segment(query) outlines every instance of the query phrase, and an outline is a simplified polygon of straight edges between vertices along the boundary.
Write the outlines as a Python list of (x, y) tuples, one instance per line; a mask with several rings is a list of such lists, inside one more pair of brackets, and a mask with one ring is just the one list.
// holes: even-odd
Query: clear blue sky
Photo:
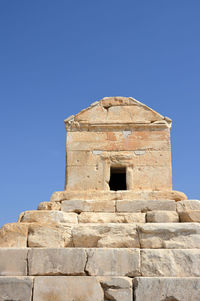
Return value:
[(63, 0), (41, 0), (29, 1), (0, 0), (0, 7), (0, 158), (0, 226), (7, 222), (15, 222), (21, 211), (36, 209), (40, 201), (48, 201), (53, 191), (64, 189), (65, 153), (65, 130), (63, 120), (70, 115), (78, 112), (93, 102), (105, 96), (132, 96), (164, 115), (173, 119), (172, 135), (173, 189), (185, 192), (189, 198), (200, 199), (200, 183), (199, 179), (200, 159), (200, 127), (199, 123), (200, 99), (200, 1), (168, 0), (122, 0), (81, 1)]

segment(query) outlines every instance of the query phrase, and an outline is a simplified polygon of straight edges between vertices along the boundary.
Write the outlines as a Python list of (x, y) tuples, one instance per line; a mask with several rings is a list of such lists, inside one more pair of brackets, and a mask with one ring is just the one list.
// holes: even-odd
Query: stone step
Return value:
[(176, 278), (172, 277), (160, 278), (146, 278), (138, 277), (133, 280), (134, 297), (134, 301), (151, 301), (149, 300), (158, 301), (200, 301), (200, 278)]
[(126, 212), (127, 213), (121, 212), (123, 213), (117, 212), (112, 213), (102, 212), (82, 212), (79, 214), (72, 212), (65, 212), (53, 210), (49, 211), (45, 210), (33, 210), (31, 211), (26, 211), (20, 214), (18, 222), (24, 223), (57, 224), (62, 224), (93, 223), (144, 223), (146, 222), (161, 223), (165, 222), (170, 223), (175, 222), (179, 222), (179, 214), (175, 211), (153, 211), (145, 213), (137, 212), (132, 213)]
[(61, 210), (67, 212), (78, 212), (76, 213), (85, 212), (140, 212), (146, 212), (148, 211), (159, 210), (176, 211), (176, 202), (173, 200), (128, 200), (125, 199), (121, 200), (71, 200), (61, 201)]
[(113, 276), (134, 277), (138, 276), (149, 277), (200, 277), (200, 249), (153, 249), (117, 248), (30, 248), (20, 249), (4, 248), (0, 248), (0, 276), (89, 276)]
[(161, 278), (157, 277), (137, 277), (132, 280), (126, 277), (113, 277), (107, 276), (103, 277), (81, 276), (49, 276), (19, 277), (0, 277), (0, 300), (3, 301), (11, 300), (30, 301), (61, 301), (65, 300), (74, 301), (106, 301), (110, 300), (119, 301), (174, 301), (199, 301), (200, 283), (200, 277), (195, 277), (191, 278), (185, 277), (186, 278), (165, 277)]
[(23, 223), (5, 224), (0, 230), (0, 247), (16, 247), (14, 248), (37, 247), (57, 248), (60, 247), (91, 247), (106, 248), (110, 247), (119, 248), (131, 248), (174, 249), (187, 249), (200, 248), (200, 223), (137, 223), (132, 223), (128, 224), (124, 223), (102, 223), (58, 224), (50, 223), (46, 224), (34, 223)]

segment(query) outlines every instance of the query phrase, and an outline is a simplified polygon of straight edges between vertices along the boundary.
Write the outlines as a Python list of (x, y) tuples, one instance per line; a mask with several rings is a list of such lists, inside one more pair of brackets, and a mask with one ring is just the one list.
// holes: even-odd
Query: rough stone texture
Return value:
[(3, 301), (32, 301), (32, 279), (29, 277), (0, 277), (0, 300)]
[(108, 203), (108, 201), (96, 200), (66, 200), (68, 201), (63, 201), (61, 206), (61, 210), (67, 212), (78, 212), (78, 213), (86, 211), (89, 212), (114, 212), (115, 210), (115, 201), (110, 200)]
[(173, 200), (127, 200), (123, 199), (125, 200), (117, 200), (116, 203), (116, 210), (119, 212), (144, 212), (160, 210), (175, 211), (176, 209), (176, 202)]
[(30, 211), (26, 211), (22, 213), (21, 214), (18, 221), (20, 222), (33, 223), (49, 223), (53, 224), (53, 223), (57, 224), (62, 223), (78, 223), (77, 214), (75, 213), (67, 213), (59, 211), (51, 210), (34, 210)]
[(140, 244), (141, 248), (148, 248), (157, 249), (161, 248), (170, 249), (187, 249), (200, 248), (200, 225), (196, 223), (167, 223), (159, 224), (147, 223), (138, 225), (138, 228), (140, 240)]
[(200, 210), (194, 210), (190, 211), (186, 211), (182, 212), (179, 213), (181, 223), (182, 222), (200, 222)]
[(104, 300), (108, 300), (123, 301), (121, 300), (126, 301), (132, 301), (133, 299), (132, 289), (116, 289), (110, 288), (105, 291), (105, 297), (106, 299)]
[(84, 275), (85, 273), (84, 269), (86, 262), (86, 251), (83, 249), (74, 249), (68, 248), (70, 249), (31, 249), (28, 254), (29, 275)]
[(78, 217), (79, 224), (80, 223), (145, 223), (145, 214), (143, 213), (98, 213), (86, 212), (82, 212)]
[(28, 247), (38, 247), (51, 248), (68, 247), (72, 246), (71, 228), (70, 226), (42, 224), (43, 225), (37, 224), (30, 224), (29, 226), (28, 243)]
[(104, 301), (103, 291), (100, 284), (95, 277), (87, 277), (82, 276), (70, 277), (71, 276), (63, 277), (59, 277), (53, 276), (55, 277), (36, 277), (35, 282), (33, 296), (33, 301), (65, 301), (63, 300), (70, 301)]
[(9, 224), (5, 224), (0, 230), (0, 247), (11, 248), (25, 248), (27, 247), (27, 243), (28, 229), (27, 225), (23, 224), (15, 223), (11, 223)]
[(73, 239), (73, 245), (76, 247), (108, 247), (113, 248), (111, 247), (118, 248), (139, 248), (139, 242), (137, 230), (135, 224), (80, 224), (73, 227), (72, 233)]
[(156, 223), (175, 223), (179, 222), (179, 215), (174, 211), (153, 211), (151, 212), (147, 212), (146, 218), (147, 222)]
[(0, 276), (26, 276), (27, 274), (27, 257), (28, 249), (16, 249), (4, 248), (0, 248)]
[[(87, 190), (85, 191), (57, 191), (52, 194), (51, 198), (51, 202), (60, 202), (66, 200), (100, 200), (104, 201), (115, 200), (147, 200), (145, 201), (154, 200), (173, 200), (177, 201), (186, 200), (187, 196), (182, 192), (176, 191), (136, 191), (131, 190), (117, 191), (106, 191), (108, 190), (94, 191)], [(162, 208), (158, 210), (164, 210)]]
[(152, 250), (149, 249), (145, 250), (141, 250), (140, 254), (141, 256), (141, 270), (142, 276), (147, 277), (161, 277), (159, 276), (168, 277), (200, 277), (200, 250), (195, 249), (185, 250), (167, 250), (163, 249), (157, 250)]
[(132, 283), (132, 279), (124, 277), (97, 277), (98, 281), (100, 282), (102, 287), (104, 291), (104, 295), (105, 299), (104, 300), (126, 301), (133, 301), (133, 294)]
[(177, 211), (180, 212), (195, 210), (200, 210), (200, 201), (198, 200), (182, 200), (184, 201), (177, 202)]
[(38, 206), (38, 208), (36, 209), (41, 210), (61, 210), (61, 204), (58, 202), (41, 202)]
[(88, 260), (85, 268), (89, 275), (98, 276), (127, 276), (132, 277), (140, 274), (140, 258), (139, 249), (89, 249), (88, 252)]
[(135, 293), (135, 301), (151, 301), (149, 300), (158, 301), (200, 301), (200, 296), (199, 294), (200, 290), (200, 278), (172, 278), (174, 277), (168, 278), (138, 278), (140, 277), (134, 279)]

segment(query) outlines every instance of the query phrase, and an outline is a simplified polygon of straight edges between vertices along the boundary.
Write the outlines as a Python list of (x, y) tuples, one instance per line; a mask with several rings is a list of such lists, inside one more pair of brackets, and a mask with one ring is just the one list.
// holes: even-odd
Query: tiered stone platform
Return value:
[(125, 199), (111, 199), (107, 200), (99, 199), (63, 199), (64, 194), (57, 193), (52, 196), (51, 202), (44, 202), (39, 205), (38, 210), (22, 212), (17, 223), (3, 225), (0, 231), (0, 301), (6, 301), (10, 300), (25, 301), (163, 301), (200, 301), (200, 223), (200, 201), (194, 200), (181, 200), (177, 202), (172, 199), (137, 200)]

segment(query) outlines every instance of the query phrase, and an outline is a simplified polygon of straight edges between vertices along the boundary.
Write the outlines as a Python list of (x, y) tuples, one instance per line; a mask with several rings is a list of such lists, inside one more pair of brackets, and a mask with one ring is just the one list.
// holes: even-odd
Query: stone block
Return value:
[(141, 258), (141, 270), (142, 276), (147, 277), (161, 277), (159, 276), (168, 277), (200, 277), (200, 250), (196, 249), (187, 249), (183, 250), (179, 249), (172, 250), (160, 249), (148, 249), (144, 250), (141, 250), (140, 254)]
[(100, 284), (95, 277), (79, 276), (55, 276), (53, 277), (49, 276), (39, 277), (41, 276), (35, 278), (34, 290), (33, 295), (33, 301), (65, 301), (63, 300), (70, 301), (104, 301), (104, 297), (103, 290)]
[(70, 225), (62, 225), (38, 224), (34, 223), (36, 224), (30, 224), (29, 226), (28, 243), (28, 247), (49, 248), (69, 247), (72, 246), (71, 227)]
[(0, 247), (11, 248), (25, 248), (27, 247), (27, 243), (28, 229), (27, 225), (18, 223), (11, 223), (9, 224), (5, 224), (0, 230)]
[(104, 213), (86, 212), (82, 212), (78, 217), (79, 224), (80, 223), (145, 223), (145, 213)]
[(65, 249), (61, 248), (59, 249), (32, 249), (28, 251), (28, 257), (29, 275), (39, 275), (43, 276), (52, 275), (86, 275), (84, 270), (86, 262), (86, 252), (84, 249), (72, 248), (67, 248)]
[(200, 301), (200, 296), (199, 294), (200, 290), (200, 278), (175, 278), (171, 277), (161, 278), (142, 278), (138, 277), (133, 280), (134, 287), (135, 301), (151, 301), (149, 300), (158, 301)]
[(76, 213), (85, 212), (115, 212), (115, 201), (113, 200), (108, 201), (98, 200), (65, 200), (67, 201), (62, 201), (61, 208), (62, 211), (69, 212), (78, 212)]
[(179, 222), (179, 216), (177, 212), (175, 211), (148, 211), (146, 217), (147, 222), (156, 223), (175, 223)]
[(128, 200), (122, 199), (124, 200), (117, 200), (116, 203), (116, 211), (119, 212), (144, 212), (153, 211), (159, 210), (176, 211), (176, 202), (173, 200)]
[(73, 245), (76, 247), (84, 247), (117, 248), (140, 248), (139, 241), (137, 230), (135, 224), (80, 224), (74, 226), (72, 230)]
[(19, 222), (32, 223), (43, 223), (47, 224), (48, 223), (52, 224), (69, 223), (78, 223), (77, 214), (72, 212), (68, 213), (60, 211), (52, 210), (34, 210), (30, 211), (26, 211), (22, 213), (21, 214), (19, 218)]
[(180, 212), (195, 210), (200, 210), (200, 200), (183, 200), (178, 202), (177, 203), (177, 211)]
[(200, 210), (194, 210), (190, 211), (186, 211), (182, 212), (179, 213), (180, 221), (183, 222), (200, 222)]
[(96, 276), (127, 276), (132, 277), (140, 275), (140, 255), (138, 249), (111, 249), (105, 248), (107, 249), (94, 249), (96, 248), (87, 250), (88, 258), (85, 270), (86, 270), (89, 275)]
[(189, 249), (200, 248), (200, 225), (196, 223), (157, 223), (155, 224), (151, 223), (142, 224), (138, 225), (138, 228), (140, 240), (140, 244), (141, 248), (158, 249), (162, 248), (169, 249)]
[(4, 248), (0, 248), (0, 276), (26, 276), (27, 274), (27, 257), (28, 249), (22, 249)]
[(41, 210), (61, 210), (61, 204), (58, 202), (41, 202), (38, 206), (38, 208), (36, 209)]
[(33, 280), (29, 277), (9, 277), (1, 276), (0, 279), (0, 300), (3, 301), (32, 301), (32, 292)]

